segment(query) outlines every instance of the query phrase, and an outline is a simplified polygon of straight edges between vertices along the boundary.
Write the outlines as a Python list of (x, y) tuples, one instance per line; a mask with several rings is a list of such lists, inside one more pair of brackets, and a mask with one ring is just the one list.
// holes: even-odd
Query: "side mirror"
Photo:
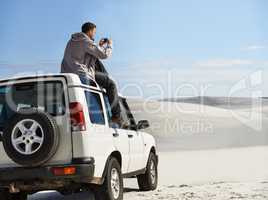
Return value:
[(142, 120), (138, 122), (137, 127), (138, 130), (145, 129), (149, 127), (150, 125), (148, 120)]

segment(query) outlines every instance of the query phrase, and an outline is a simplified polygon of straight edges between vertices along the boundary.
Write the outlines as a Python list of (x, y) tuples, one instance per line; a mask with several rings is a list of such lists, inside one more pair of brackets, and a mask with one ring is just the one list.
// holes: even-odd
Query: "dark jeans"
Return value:
[[(100, 87), (104, 88), (106, 91), (107, 96), (110, 104), (111, 106), (111, 111), (113, 116), (116, 117), (120, 117), (121, 110), (120, 107), (119, 102), (119, 98), (117, 88), (115, 83), (107, 74), (96, 72), (95, 77), (96, 81)], [(80, 76), (81, 82), (84, 84), (90, 85), (90, 79), (84, 76)]]

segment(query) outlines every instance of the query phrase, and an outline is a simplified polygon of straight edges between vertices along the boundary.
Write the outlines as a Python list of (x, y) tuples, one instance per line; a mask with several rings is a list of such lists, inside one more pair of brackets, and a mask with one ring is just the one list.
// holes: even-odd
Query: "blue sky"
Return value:
[[(96, 22), (98, 29), (98, 38), (105, 36), (110, 37), (114, 40), (114, 53), (111, 59), (105, 62), (110, 73), (119, 83), (121, 94), (156, 98), (177, 96), (174, 91), (181, 87), (179, 94), (193, 96), (202, 94), (203, 88), (209, 87), (203, 95), (228, 96), (231, 89), (240, 80), (259, 70), (262, 72), (262, 81), (258, 88), (254, 86), (253, 90), (261, 90), (264, 96), (268, 96), (268, 72), (268, 28), (267, 17), (268, 2), (264, 0), (186, 0), (140, 0), (130, 1), (120, 0), (108, 1), (100, 0), (96, 1), (82, 0), (77, 1), (59, 0), (55, 1), (49, 0), (44, 1), (38, 0), (12, 0), (8, 1), (0, 0), (0, 76), (4, 77), (20, 73), (47, 72), (58, 72), (66, 43), (72, 33), (80, 31), (81, 24), (86, 21)], [(246, 88), (233, 96), (250, 96), (252, 91)]]

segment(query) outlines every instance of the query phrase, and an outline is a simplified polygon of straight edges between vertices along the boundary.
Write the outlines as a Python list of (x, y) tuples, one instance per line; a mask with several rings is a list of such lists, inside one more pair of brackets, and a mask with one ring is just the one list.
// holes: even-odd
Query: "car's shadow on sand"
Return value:
[(57, 192), (43, 192), (41, 193), (37, 193), (32, 195), (28, 197), (28, 200), (95, 200), (95, 199), (93, 194), (89, 192), (83, 192), (71, 195), (68, 195), (64, 196), (60, 194)]
[[(95, 199), (94, 195), (90, 192), (83, 192), (71, 195), (68, 195), (64, 196), (58, 193), (58, 192), (51, 191), (49, 192), (42, 192), (34, 194), (28, 197), (28, 200), (95, 200)], [(135, 192), (139, 192), (139, 190), (134, 188), (124, 188), (124, 193)]]
[(124, 188), (124, 193), (135, 192), (140, 192), (140, 190), (139, 189), (131, 188)]

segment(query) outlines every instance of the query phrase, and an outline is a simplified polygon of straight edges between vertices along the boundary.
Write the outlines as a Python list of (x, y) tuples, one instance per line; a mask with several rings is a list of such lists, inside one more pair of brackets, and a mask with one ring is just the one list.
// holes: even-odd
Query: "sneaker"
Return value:
[(117, 123), (115, 124), (121, 125), (123, 121), (121, 117), (119, 116), (120, 117), (114, 116), (113, 116), (111, 120), (113, 124), (114, 123)]
[(114, 122), (116, 124), (120, 127), (118, 128), (127, 129), (131, 126), (130, 125), (129, 122), (122, 121), (124, 120), (119, 116), (120, 117), (113, 116), (111, 120), (113, 124)]

